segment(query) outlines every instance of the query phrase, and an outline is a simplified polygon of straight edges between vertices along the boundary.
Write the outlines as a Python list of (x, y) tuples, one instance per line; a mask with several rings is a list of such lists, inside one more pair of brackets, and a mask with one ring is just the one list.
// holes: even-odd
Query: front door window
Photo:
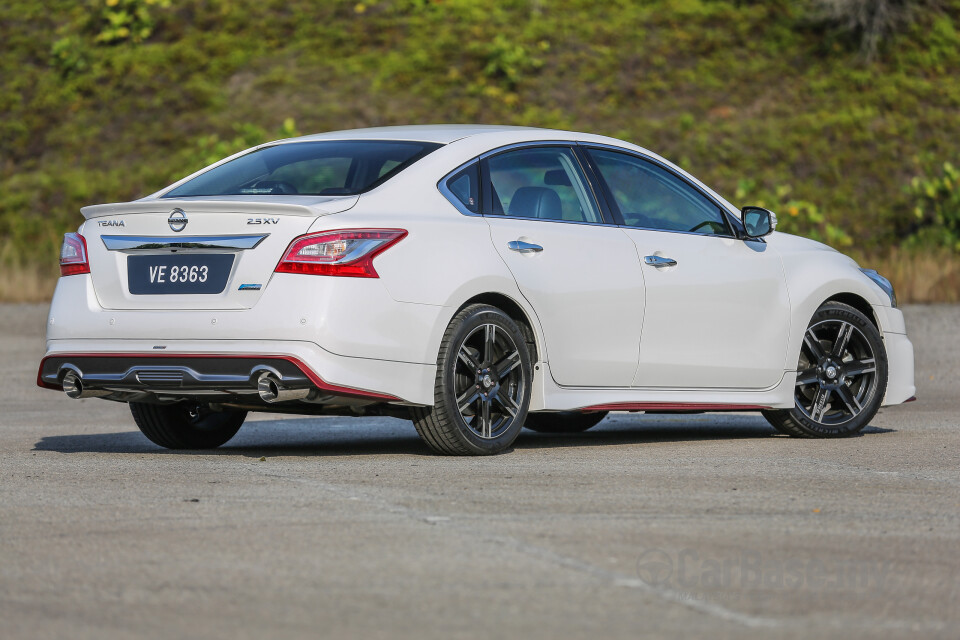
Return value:
[(730, 235), (730, 230), (719, 207), (679, 177), (657, 165), (633, 155), (601, 149), (590, 149), (589, 152), (609, 190), (626, 226), (648, 229), (718, 235)]

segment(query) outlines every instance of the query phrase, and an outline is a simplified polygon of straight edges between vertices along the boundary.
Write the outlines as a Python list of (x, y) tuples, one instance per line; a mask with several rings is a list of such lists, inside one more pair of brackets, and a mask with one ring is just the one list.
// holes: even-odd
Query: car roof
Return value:
[(282, 142), (295, 142), (319, 140), (358, 140), (367, 139), (417, 141), (447, 144), (464, 138), (486, 134), (519, 133), (551, 133), (560, 138), (573, 138), (571, 132), (529, 127), (502, 125), (464, 124), (436, 124), (429, 125), (388, 126), (326, 132), (288, 139)]
[(655, 153), (631, 143), (601, 135), (544, 128), (501, 125), (466, 124), (434, 124), (365, 128), (330, 132), (277, 141), (281, 143), (328, 140), (387, 140), (432, 142), (459, 148), (458, 152), (459, 158), (451, 164), (456, 166), (489, 149), (510, 144), (543, 141), (562, 141), (592, 143), (611, 146), (641, 153), (666, 165), (682, 175), (705, 191), (735, 214), (739, 210), (705, 184), (681, 168)]
[[(431, 124), (376, 127), (333, 131), (269, 142), (237, 153), (184, 178), (165, 188), (141, 199), (146, 200), (157, 199), (165, 193), (194, 178), (211, 168), (230, 161), (253, 150), (278, 144), (330, 140), (385, 140), (430, 142), (453, 147), (460, 147), (455, 153), (460, 156), (451, 166), (456, 166), (492, 148), (517, 143), (543, 141), (565, 141), (601, 144), (638, 152), (663, 163), (681, 174), (700, 187), (734, 212), (739, 211), (709, 187), (690, 174), (659, 155), (629, 142), (601, 135), (555, 129), (505, 125), (469, 124)], [(460, 140), (465, 141), (457, 145), (449, 144)]]

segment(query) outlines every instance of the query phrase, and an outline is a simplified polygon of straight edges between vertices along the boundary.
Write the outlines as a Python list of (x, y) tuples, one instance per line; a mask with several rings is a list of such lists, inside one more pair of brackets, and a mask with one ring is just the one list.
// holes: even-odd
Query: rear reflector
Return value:
[(87, 258), (87, 251), (84, 237), (78, 233), (66, 233), (62, 244), (59, 264), (60, 266), (61, 276), (65, 276), (90, 273), (90, 270)]
[(375, 257), (407, 235), (407, 231), (400, 229), (350, 229), (304, 235), (294, 239), (275, 269), (275, 272), (351, 277), (379, 278), (372, 262)]

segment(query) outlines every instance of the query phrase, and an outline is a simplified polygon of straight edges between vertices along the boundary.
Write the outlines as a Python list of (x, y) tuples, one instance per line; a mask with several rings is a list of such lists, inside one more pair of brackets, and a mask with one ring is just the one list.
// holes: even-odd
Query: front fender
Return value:
[(783, 250), (775, 245), (781, 255), (792, 312), (792, 329), (788, 344), (786, 370), (793, 370), (798, 360), (805, 330), (816, 310), (826, 301), (838, 295), (854, 295), (864, 300), (873, 310), (873, 315), (882, 333), (903, 333), (902, 314), (892, 312), (889, 300), (882, 290), (861, 272), (856, 262), (850, 258), (817, 243), (810, 242), (811, 250), (796, 250), (796, 246), (791, 241)]

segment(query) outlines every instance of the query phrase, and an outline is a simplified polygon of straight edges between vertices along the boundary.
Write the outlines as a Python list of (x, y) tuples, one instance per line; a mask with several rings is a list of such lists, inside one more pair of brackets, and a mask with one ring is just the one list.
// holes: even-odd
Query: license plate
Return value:
[(128, 291), (135, 295), (189, 294), (217, 294), (224, 290), (231, 270), (234, 258), (233, 254), (175, 254), (167, 255), (127, 256)]

